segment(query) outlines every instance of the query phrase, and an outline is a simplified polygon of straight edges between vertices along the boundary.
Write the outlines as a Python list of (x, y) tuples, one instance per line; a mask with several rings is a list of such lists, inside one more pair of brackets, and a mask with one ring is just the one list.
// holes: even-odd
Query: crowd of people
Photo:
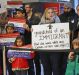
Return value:
[[(75, 11), (74, 7), (73, 9), (71, 3), (65, 3), (64, 5), (64, 9), (62, 14), (58, 15), (56, 13), (52, 7), (49, 7), (44, 10), (44, 13), (32, 11), (34, 10), (31, 5), (32, 4), (24, 4), (23, 9), (22, 8), (16, 9), (16, 13), (14, 14), (12, 18), (15, 18), (20, 19), (20, 18), (25, 20), (27, 22), (23, 25), (24, 31), (24, 33), (21, 33), (20, 32), (15, 30), (15, 27), (13, 23), (8, 23), (9, 17), (7, 17), (5, 21), (7, 21), (7, 23), (5, 29), (2, 34), (8, 34), (17, 33), (17, 31), (21, 35), (17, 37), (14, 43), (14, 46), (20, 47), (26, 45), (30, 44), (32, 43), (31, 38), (32, 28), (31, 30), (32, 25), (37, 25), (53, 23), (64, 23), (69, 22), (69, 24), (70, 32), (68, 33), (70, 36), (70, 44), (71, 48), (70, 51), (72, 52), (68, 53), (70, 52), (54, 52), (50, 51), (52, 52), (39, 51), (35, 51), (35, 57), (33, 59), (17, 58), (11, 57), (13, 58), (7, 58), (7, 55), (6, 57), (7, 61), (6, 62), (7, 68), (9, 75), (41, 75), (41, 64), (43, 65), (44, 73), (44, 75), (52, 75), (53, 72), (53, 75), (65, 75), (66, 70), (67, 66), (67, 59), (73, 60), (74, 58), (75, 53), (73, 51), (74, 47), (73, 46), (73, 41), (74, 39), (79, 37), (78, 31), (79, 29), (79, 5), (77, 5), (76, 9), (76, 13)], [(1, 62), (0, 60), (1, 67), (0, 65), (1, 69), (0, 67), (1, 74), (3, 74), (2, 69), (3, 68), (2, 65), (2, 54), (1, 52), (0, 58)], [(34, 63), (35, 65), (35, 70), (34, 67)]]

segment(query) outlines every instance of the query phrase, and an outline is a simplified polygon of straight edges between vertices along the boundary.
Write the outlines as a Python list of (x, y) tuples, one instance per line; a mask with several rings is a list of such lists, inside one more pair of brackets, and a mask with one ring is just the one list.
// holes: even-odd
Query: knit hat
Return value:
[(71, 8), (72, 8), (72, 4), (70, 2), (66, 2), (65, 4), (64, 2), (64, 6)]

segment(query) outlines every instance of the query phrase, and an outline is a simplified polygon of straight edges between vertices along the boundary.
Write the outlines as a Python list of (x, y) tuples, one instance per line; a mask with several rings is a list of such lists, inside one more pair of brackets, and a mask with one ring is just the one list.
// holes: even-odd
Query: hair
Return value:
[(32, 4), (30, 3), (25, 3), (24, 6), (25, 8), (25, 5), (29, 5), (32, 9)]
[(79, 6), (79, 3), (76, 7), (76, 10)]
[(47, 14), (48, 10), (51, 9), (53, 10), (54, 17), (55, 16), (57, 16), (54, 10), (52, 7), (48, 7), (50, 8), (46, 8), (41, 19), (40, 23), (38, 24), (41, 24), (45, 22), (46, 24)]
[(8, 23), (5, 28), (7, 33), (7, 28), (10, 27), (14, 29), (15, 29), (14, 24), (12, 23)]
[(44, 12), (43, 17), (46, 18), (48, 10), (51, 9), (52, 9), (54, 14), (55, 14), (54, 9), (51, 7), (47, 8), (46, 8)]
[(77, 38), (72, 41), (72, 45), (77, 44), (75, 45), (79, 45), (79, 38)]
[(22, 13), (23, 15), (24, 12), (22, 8), (18, 8), (20, 9), (16, 9), (16, 13), (18, 11)]
[(25, 45), (25, 41), (23, 36), (19, 35), (21, 36), (17, 36), (16, 41), (15, 39), (14, 45), (17, 46), (17, 40), (21, 39), (23, 41), (23, 45)]

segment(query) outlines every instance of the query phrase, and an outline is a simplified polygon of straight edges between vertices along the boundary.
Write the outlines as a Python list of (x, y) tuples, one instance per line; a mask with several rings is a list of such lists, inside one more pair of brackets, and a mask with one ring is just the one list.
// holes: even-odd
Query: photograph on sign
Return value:
[(32, 26), (33, 31), (32, 32), (32, 45), (33, 49), (40, 49), (43, 50), (41, 49), (46, 50), (64, 50), (62, 49), (66, 50), (64, 49), (70, 49), (70, 38), (68, 32), (69, 34), (69, 23), (56, 23), (54, 24), (49, 24), (35, 25)]

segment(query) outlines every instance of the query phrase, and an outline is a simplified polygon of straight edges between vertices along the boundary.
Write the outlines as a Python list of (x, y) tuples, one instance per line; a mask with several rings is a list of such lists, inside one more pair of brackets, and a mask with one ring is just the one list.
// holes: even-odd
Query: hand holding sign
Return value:
[(29, 24), (24, 23), (26, 24), (23, 24), (23, 28), (27, 30), (28, 31), (30, 31), (30, 29), (28, 25)]

